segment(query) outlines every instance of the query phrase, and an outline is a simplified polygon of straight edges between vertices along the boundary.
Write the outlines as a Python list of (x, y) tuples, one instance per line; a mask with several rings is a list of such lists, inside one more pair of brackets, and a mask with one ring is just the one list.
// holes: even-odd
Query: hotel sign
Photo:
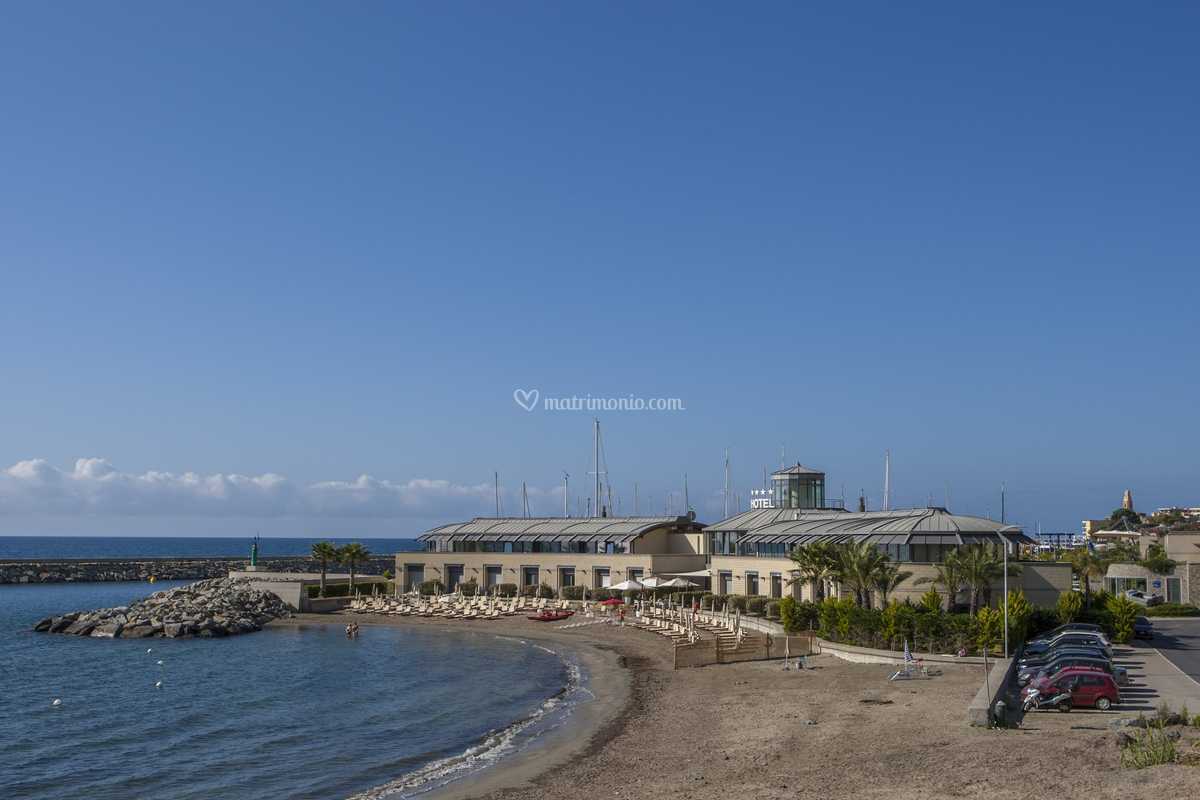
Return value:
[(750, 506), (752, 510), (771, 509), (775, 508), (773, 500), (773, 491), (765, 489), (756, 489), (751, 491), (751, 501)]

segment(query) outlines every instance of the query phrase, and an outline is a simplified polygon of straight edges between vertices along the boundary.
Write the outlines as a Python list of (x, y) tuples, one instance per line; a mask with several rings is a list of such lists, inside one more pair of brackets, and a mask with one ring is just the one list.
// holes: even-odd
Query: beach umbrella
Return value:
[(644, 584), (636, 580), (627, 580), (609, 587), (610, 589), (621, 592), (641, 590), (641, 589), (645, 588)]
[(698, 586), (698, 584), (684, 578), (676, 577), (666, 581), (657, 584), (659, 588), (692, 588)]

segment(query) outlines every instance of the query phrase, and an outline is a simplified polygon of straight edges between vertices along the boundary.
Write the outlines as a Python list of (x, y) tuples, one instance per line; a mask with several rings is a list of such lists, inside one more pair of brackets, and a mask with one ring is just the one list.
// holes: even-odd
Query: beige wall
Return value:
[(1162, 539), (1167, 556), (1174, 560), (1182, 562), (1200, 562), (1200, 531), (1180, 531), (1166, 534)]
[(643, 577), (668, 572), (686, 572), (704, 569), (704, 557), (695, 555), (580, 554), (568, 553), (399, 553), (396, 557), (396, 573), (402, 585), (405, 580), (407, 565), (423, 564), (425, 580), (439, 580), (445, 585), (449, 565), (462, 565), (464, 582), (475, 581), (481, 586), (485, 584), (486, 566), (501, 566), (501, 583), (510, 583), (522, 586), (523, 567), (539, 567), (539, 580), (556, 590), (560, 589), (561, 568), (573, 568), (575, 572), (575, 585), (598, 586), (595, 569), (603, 566), (610, 570), (610, 584), (628, 580), (628, 569), (641, 569)]
[[(770, 585), (766, 578), (773, 572), (782, 573), (784, 584), (783, 595), (805, 600), (813, 600), (811, 583), (802, 580), (789, 589), (785, 584), (791, 576), (793, 561), (785, 558), (748, 558), (712, 556), (711, 565), (713, 592), (720, 592), (720, 573), (726, 571), (733, 573), (731, 594), (747, 595), (746, 572), (757, 572), (759, 577), (759, 596), (769, 596)], [(1036, 606), (1053, 607), (1061, 593), (1071, 589), (1071, 569), (1069, 564), (1053, 562), (1020, 562), (1023, 574), (1009, 577), (1009, 590), (1022, 589), (1030, 603)], [(932, 585), (918, 582), (922, 578), (932, 577), (937, 573), (933, 564), (900, 563), (900, 570), (913, 573), (888, 598), (903, 602), (906, 598), (916, 602)], [(1002, 593), (1002, 581), (993, 585), (993, 601), (998, 601)]]
[(648, 532), (634, 542), (634, 554), (669, 554), (692, 555), (704, 553), (703, 544), (706, 537), (702, 532), (694, 533), (673, 533), (664, 527)]

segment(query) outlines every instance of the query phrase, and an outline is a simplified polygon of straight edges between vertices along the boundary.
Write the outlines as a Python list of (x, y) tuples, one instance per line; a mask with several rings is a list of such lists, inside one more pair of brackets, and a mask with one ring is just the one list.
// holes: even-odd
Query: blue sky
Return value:
[(602, 413), (611, 480), (627, 511), (634, 486), (658, 508), (688, 473), (691, 500), (703, 520), (719, 518), (723, 449), (730, 448), (735, 490), (745, 493), (780, 455), (827, 469), (832, 491), (880, 502), (883, 450), (893, 450), (895, 505), (924, 505), (931, 493), (960, 512), (999, 515), (999, 484), (1007, 482), (1010, 520), (1066, 531), (1115, 507), (1127, 486), (1140, 507), (1200, 502), (1197, 458), (1198, 100), (1200, 10), (1099, 3), (1005, 8), (676, 4), (211, 4), (196, 6), (71, 4), (11, 6), (0, 39), (0, 320), (5, 338), (0, 405), (0, 533), (398, 535), (490, 510), (492, 471), (499, 471), (510, 511), (524, 479), (534, 489), (534, 512), (553, 513), (562, 470), (585, 492), (591, 413), (519, 409), (512, 390), (538, 388), (543, 395), (680, 397), (687, 411)]

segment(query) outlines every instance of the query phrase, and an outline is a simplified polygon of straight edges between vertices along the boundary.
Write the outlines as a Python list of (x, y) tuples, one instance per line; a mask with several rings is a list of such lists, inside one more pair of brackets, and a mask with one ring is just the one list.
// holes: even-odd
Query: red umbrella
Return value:
[(608, 606), (612, 606), (623, 605), (624, 601), (618, 598), (611, 598), (601, 602), (600, 605)]

